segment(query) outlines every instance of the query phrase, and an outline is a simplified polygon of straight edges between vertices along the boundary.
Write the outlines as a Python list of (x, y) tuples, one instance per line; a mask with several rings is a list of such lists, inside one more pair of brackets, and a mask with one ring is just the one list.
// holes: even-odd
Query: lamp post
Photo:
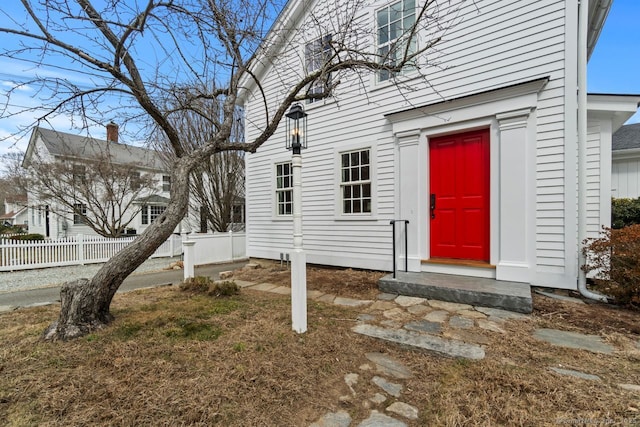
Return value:
[(306, 130), (307, 116), (301, 104), (295, 103), (286, 114), (286, 148), (292, 150), (292, 169), (293, 187), (292, 191), (293, 213), (293, 252), (291, 256), (291, 289), (292, 329), (298, 333), (304, 333), (307, 329), (307, 300), (306, 277), (306, 255), (303, 249), (302, 220), (302, 199), (301, 170), (302, 166), (301, 149), (307, 147)]

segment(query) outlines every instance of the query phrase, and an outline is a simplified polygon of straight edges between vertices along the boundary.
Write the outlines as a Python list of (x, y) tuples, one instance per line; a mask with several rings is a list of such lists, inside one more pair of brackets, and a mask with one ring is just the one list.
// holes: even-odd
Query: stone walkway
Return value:
[[(307, 292), (308, 299), (341, 306), (357, 308), (361, 311), (352, 330), (356, 333), (409, 346), (418, 347), (448, 357), (478, 360), (485, 358), (485, 347), (489, 341), (482, 331), (492, 334), (504, 334), (503, 323), (510, 319), (528, 320), (530, 316), (498, 309), (384, 293), (380, 293), (375, 300), (363, 300), (343, 297), (311, 290)], [(348, 411), (327, 412), (309, 427), (402, 427), (419, 418), (419, 409), (411, 405), (404, 393), (404, 381), (413, 377), (409, 369), (400, 361), (381, 353), (368, 353), (364, 355), (370, 362), (359, 367), (360, 373), (354, 372), (345, 375), (344, 381), (351, 394), (340, 397), (341, 401), (361, 400), (364, 407), (370, 409), (369, 417), (355, 425)], [(580, 349), (597, 353), (610, 354), (615, 350), (603, 341), (602, 337), (549, 329), (538, 329), (533, 332), (535, 338), (557, 346)], [(291, 288), (267, 283), (258, 283), (234, 280), (240, 287), (248, 289), (290, 296)], [(380, 390), (372, 396), (357, 396), (354, 388), (366, 370), (376, 372), (371, 381)], [(582, 372), (551, 367), (549, 369), (560, 375), (572, 376), (592, 381), (600, 381), (600, 377)], [(621, 389), (640, 391), (640, 384), (619, 384)], [(389, 400), (394, 403), (385, 404)]]

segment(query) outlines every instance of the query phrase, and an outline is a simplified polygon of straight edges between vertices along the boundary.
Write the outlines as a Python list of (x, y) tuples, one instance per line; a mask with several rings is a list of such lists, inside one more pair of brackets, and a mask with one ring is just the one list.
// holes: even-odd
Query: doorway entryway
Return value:
[(429, 142), (429, 174), (430, 190), (429, 194), (430, 248), (430, 258), (470, 260), (488, 263), (490, 256), (490, 171), (489, 129), (484, 129), (432, 138)]

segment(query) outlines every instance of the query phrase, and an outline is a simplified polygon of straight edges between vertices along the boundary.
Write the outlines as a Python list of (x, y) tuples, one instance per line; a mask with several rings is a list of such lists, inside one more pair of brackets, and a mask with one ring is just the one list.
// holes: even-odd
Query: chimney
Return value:
[(108, 142), (118, 143), (118, 125), (112, 121), (106, 125), (106, 138)]

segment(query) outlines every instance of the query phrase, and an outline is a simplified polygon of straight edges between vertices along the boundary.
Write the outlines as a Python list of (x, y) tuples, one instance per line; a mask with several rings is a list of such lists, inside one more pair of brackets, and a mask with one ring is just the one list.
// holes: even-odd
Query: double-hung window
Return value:
[[(322, 69), (331, 56), (331, 45), (332, 35), (325, 35), (305, 45), (305, 66), (307, 75)], [(325, 75), (321, 75), (319, 79), (312, 83), (307, 90), (307, 95), (318, 95), (317, 98), (308, 99), (307, 102), (312, 103), (318, 101), (323, 98), (328, 96), (327, 92), (331, 83), (331, 73)]]
[(293, 187), (292, 166), (292, 162), (287, 162), (276, 164), (276, 216), (283, 216), (292, 215), (293, 205)]
[(162, 178), (162, 191), (165, 192), (170, 192), (171, 188), (171, 176), (164, 175)]
[(158, 205), (143, 205), (141, 212), (141, 223), (144, 225), (148, 225), (154, 221), (166, 210), (166, 206)]
[(370, 149), (364, 149), (340, 153), (341, 171), (341, 180), (340, 187), (342, 203), (342, 214), (370, 214), (372, 209), (372, 204), (371, 187), (372, 189), (371, 176)]
[(86, 218), (87, 210), (87, 206), (84, 204), (80, 203), (76, 203), (73, 207), (73, 221), (74, 225), (82, 225), (86, 223), (85, 218)]
[[(380, 63), (390, 67), (395, 67), (400, 60), (404, 57), (405, 53), (411, 54), (416, 52), (416, 37), (409, 38), (416, 19), (415, 4), (415, 0), (400, 0), (385, 7), (377, 11), (377, 52)], [(378, 72), (378, 80), (382, 82), (388, 80), (397, 74), (387, 69), (383, 69)]]

